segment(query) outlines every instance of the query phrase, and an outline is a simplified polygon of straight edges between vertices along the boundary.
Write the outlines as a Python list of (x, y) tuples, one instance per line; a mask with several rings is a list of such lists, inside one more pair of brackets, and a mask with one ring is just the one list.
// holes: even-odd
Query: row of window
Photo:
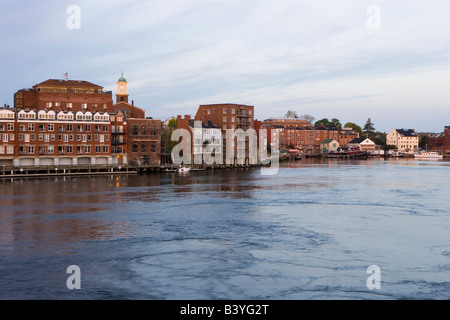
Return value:
[[(83, 125), (76, 125), (76, 132), (90, 132), (93, 127), (96, 133), (105, 132), (109, 132), (109, 125)], [(39, 132), (52, 132), (56, 129), (54, 124), (39, 124), (37, 125)], [(33, 123), (26, 124), (28, 125), (22, 124), (19, 125), (19, 132), (27, 132), (25, 131), (34, 132), (37, 126)], [(65, 125), (57, 125), (58, 132), (73, 132), (74, 126), (73, 124), (69, 124)], [(14, 131), (14, 124), (8, 124), (7, 131)], [(1, 125), (0, 126), (0, 132), (3, 131)]]
[[(52, 108), (53, 106), (57, 107), (61, 107), (61, 103), (60, 102), (56, 102), (52, 103), (53, 102), (47, 102), (46, 105), (47, 108)], [(94, 108), (102, 107), (105, 111), (107, 108), (107, 104), (103, 103), (104, 104), (93, 103), (89, 105)], [(73, 108), (73, 103), (69, 103), (69, 102), (65, 105), (67, 109), (69, 109)], [(82, 108), (87, 109), (88, 107), (88, 104), (86, 103), (82, 103), (81, 106)], [(82, 92), (81, 92), (79, 93), (84, 93)]]
[[(214, 107), (213, 109), (203, 109), (203, 114), (211, 114), (211, 110), (212, 110), (212, 113), (216, 113), (216, 109)], [(241, 113), (237, 112), (237, 114), (243, 115), (247, 115), (251, 116), (252, 114), (252, 110), (248, 110), (248, 113), (244, 112), (246, 111), (241, 111)], [(227, 108), (223, 108), (223, 114), (228, 114), (228, 110)], [(235, 108), (231, 108), (231, 114), (236, 114), (236, 112)]]
[[(57, 146), (57, 154), (73, 154), (75, 149), (77, 155), (84, 154), (90, 154), (93, 149), (95, 149), (95, 153), (109, 153), (109, 146), (105, 145), (99, 145), (94, 147), (88, 146), (76, 146), (74, 149), (74, 146), (69, 145), (67, 146)], [(37, 150), (39, 155), (54, 154), (55, 152), (55, 146), (50, 145), (48, 146), (37, 146), (39, 147), (31, 145), (27, 146), (19, 146), (19, 155), (34, 155)], [(15, 153), (13, 147), (11, 153)], [(0, 146), (0, 155), (2, 150)]]
[[(74, 141), (76, 135), (76, 141), (80, 141), (85, 142), (92, 141), (92, 138), (94, 138), (94, 141), (102, 143), (103, 142), (107, 142), (111, 139), (109, 135), (97, 134), (93, 135), (89, 134), (76, 134), (78, 135), (70, 134), (58, 134), (58, 141), (68, 142), (70, 141)], [(18, 137), (19, 141), (29, 142), (32, 141), (36, 141), (36, 134), (19, 134)], [(55, 134), (38, 134), (38, 141), (42, 141), (46, 142), (55, 141)], [(0, 137), (2, 142), (6, 143), (10, 141), (15, 141), (15, 134), (2, 134)]]
[[(140, 135), (147, 135), (149, 131), (151, 137), (152, 136), (156, 136), (157, 134), (157, 130), (155, 126), (150, 127), (150, 128), (148, 131), (147, 126), (143, 125), (141, 126), (140, 127)], [(132, 128), (132, 135), (139, 135), (139, 126), (137, 125), (133, 125)]]
[[(136, 142), (135, 141), (132, 145), (132, 152), (137, 152), (139, 151), (138, 148), (140, 144), (140, 151), (143, 152), (147, 152), (147, 142), (142, 142), (139, 144)], [(150, 146), (149, 151), (152, 152), (156, 152), (156, 142), (152, 141), (151, 143), (150, 141)]]
[(5, 145), (0, 145), (0, 154), (14, 154), (14, 147), (13, 145), (3, 146)]

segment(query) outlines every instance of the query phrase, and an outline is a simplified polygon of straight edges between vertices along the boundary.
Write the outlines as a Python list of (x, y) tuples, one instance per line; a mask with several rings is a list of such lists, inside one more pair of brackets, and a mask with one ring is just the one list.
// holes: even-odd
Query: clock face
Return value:
[(123, 85), (119, 88), (121, 88), (121, 91), (123, 91), (124, 87)]

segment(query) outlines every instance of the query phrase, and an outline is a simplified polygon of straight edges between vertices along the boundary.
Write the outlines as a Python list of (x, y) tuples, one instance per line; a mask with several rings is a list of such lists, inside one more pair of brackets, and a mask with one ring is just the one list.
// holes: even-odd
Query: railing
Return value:
[(89, 165), (41, 165), (37, 166), (33, 165), (22, 165), (17, 167), (13, 166), (0, 166), (0, 177), (16, 176), (32, 174), (48, 174), (52, 175), (59, 174), (90, 174), (94, 173), (101, 174), (110, 174), (119, 172), (126, 173), (136, 173), (136, 168), (127, 164), (101, 165), (93, 165), (87, 164)]

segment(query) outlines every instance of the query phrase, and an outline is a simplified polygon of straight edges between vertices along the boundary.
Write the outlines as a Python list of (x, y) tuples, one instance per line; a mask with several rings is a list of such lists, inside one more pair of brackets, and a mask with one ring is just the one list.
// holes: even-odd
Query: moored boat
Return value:
[(421, 151), (419, 152), (414, 154), (414, 157), (417, 159), (443, 159), (443, 155), (441, 155), (436, 152), (429, 152)]

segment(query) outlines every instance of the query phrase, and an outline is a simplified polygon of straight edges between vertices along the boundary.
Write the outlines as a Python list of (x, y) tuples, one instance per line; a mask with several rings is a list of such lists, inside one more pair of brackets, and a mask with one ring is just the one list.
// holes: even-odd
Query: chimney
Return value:
[(132, 100), (132, 106), (134, 106), (134, 100)]

